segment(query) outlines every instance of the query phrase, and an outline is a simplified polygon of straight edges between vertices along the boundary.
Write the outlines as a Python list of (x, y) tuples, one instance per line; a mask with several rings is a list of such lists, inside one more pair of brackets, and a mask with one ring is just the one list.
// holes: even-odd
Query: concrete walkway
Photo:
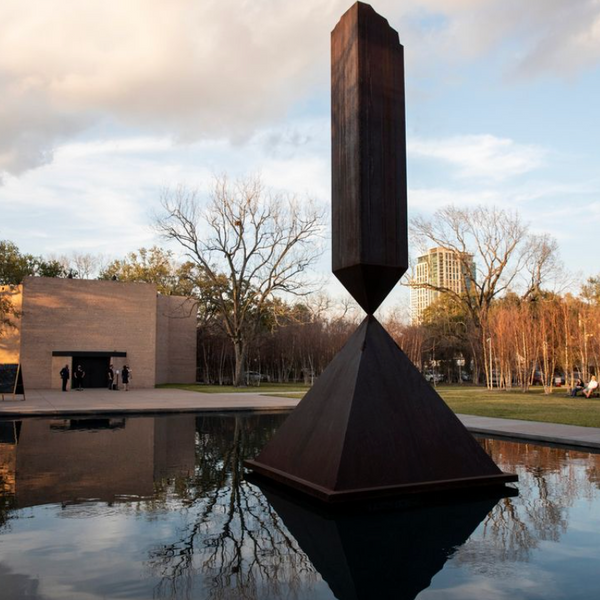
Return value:
[[(19, 418), (29, 416), (39, 416), (52, 417), (62, 415), (130, 414), (157, 413), (250, 411), (274, 411), (289, 410), (295, 407), (300, 399), (279, 397), (274, 393), (239, 393), (209, 394), (173, 389), (134, 389), (128, 392), (93, 389), (80, 392), (72, 391), (65, 393), (58, 390), (34, 390), (27, 393), (27, 400), (23, 402), (10, 400), (0, 401), (0, 418)], [(594, 449), (600, 449), (600, 429), (584, 427), (508, 419), (503, 419), (465, 415), (457, 415), (472, 433), (499, 436), (522, 440), (534, 441)]]
[(600, 428), (586, 427), (510, 419), (505, 419), (467, 415), (458, 415), (463, 423), (471, 433), (507, 437), (522, 440), (542, 442), (579, 447), (600, 449)]
[(167, 413), (209, 411), (273, 410), (288, 410), (296, 406), (298, 399), (293, 399), (262, 395), (255, 393), (209, 394), (173, 389), (133, 389), (127, 392), (123, 391), (118, 392), (101, 389), (63, 392), (59, 390), (32, 390), (27, 392), (26, 401), (15, 401), (6, 396), (4, 402), (0, 401), (0, 416), (47, 416), (126, 413), (130, 414), (145, 413)]

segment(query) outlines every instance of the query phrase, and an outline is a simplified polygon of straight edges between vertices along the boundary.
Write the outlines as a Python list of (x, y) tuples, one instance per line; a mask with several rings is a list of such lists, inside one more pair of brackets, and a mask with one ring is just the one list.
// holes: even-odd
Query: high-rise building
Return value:
[(434, 300), (438, 298), (441, 292), (426, 286), (432, 286), (449, 289), (458, 294), (468, 293), (475, 278), (475, 265), (472, 254), (468, 254), (461, 257), (457, 252), (443, 248), (437, 247), (428, 250), (427, 254), (418, 257), (411, 283), (411, 316), (413, 324), (421, 323), (423, 312)]

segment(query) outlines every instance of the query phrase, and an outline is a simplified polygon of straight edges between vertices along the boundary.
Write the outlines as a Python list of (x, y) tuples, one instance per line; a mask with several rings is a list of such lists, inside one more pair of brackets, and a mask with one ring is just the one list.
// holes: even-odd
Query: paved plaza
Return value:
[[(211, 394), (173, 389), (136, 389), (118, 392), (101, 389), (64, 392), (57, 390), (33, 390), (28, 392), (26, 401), (16, 401), (7, 396), (4, 402), (0, 401), (0, 418), (19, 418), (33, 416), (48, 417), (70, 415), (126, 414), (146, 414), (194, 412), (259, 411), (279, 411), (293, 409), (300, 399), (287, 398), (264, 392)], [(600, 449), (600, 428), (596, 428), (466, 415), (457, 415), (472, 433), (508, 437), (516, 439), (594, 449)]]
[(73, 390), (66, 392), (58, 390), (32, 390), (27, 392), (26, 401), (13, 401), (8, 395), (4, 402), (0, 401), (0, 416), (41, 416), (130, 413), (168, 413), (210, 411), (267, 410), (288, 410), (296, 406), (298, 400), (257, 393), (234, 393), (212, 394), (174, 389), (134, 389), (127, 391), (111, 391), (103, 389)]

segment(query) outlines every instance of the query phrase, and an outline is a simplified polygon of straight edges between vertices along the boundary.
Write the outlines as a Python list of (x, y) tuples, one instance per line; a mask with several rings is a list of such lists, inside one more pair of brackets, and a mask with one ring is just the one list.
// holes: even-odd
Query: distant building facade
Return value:
[(476, 273), (473, 255), (469, 254), (462, 257), (455, 252), (444, 248), (437, 247), (428, 250), (427, 254), (418, 257), (411, 282), (410, 294), (411, 312), (411, 319), (413, 324), (421, 323), (424, 310), (439, 297), (440, 292), (427, 287), (427, 285), (446, 288), (460, 294), (469, 292)]
[(9, 295), (20, 316), (12, 319), (16, 327), (5, 331), (0, 340), (0, 363), (21, 363), (26, 389), (60, 389), (59, 371), (67, 363), (72, 371), (80, 364), (86, 373), (83, 387), (106, 387), (108, 366), (111, 362), (119, 372), (125, 363), (132, 369), (132, 386), (139, 388), (150, 388), (161, 383), (194, 383), (196, 378), (196, 304), (188, 298), (158, 295), (155, 284), (109, 281), (29, 277), (17, 288), (0, 287), (0, 294)]

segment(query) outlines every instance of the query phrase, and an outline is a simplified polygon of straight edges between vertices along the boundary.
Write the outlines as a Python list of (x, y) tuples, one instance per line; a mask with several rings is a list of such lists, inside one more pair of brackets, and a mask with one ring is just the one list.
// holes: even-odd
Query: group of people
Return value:
[[(110, 363), (108, 371), (108, 390), (118, 390), (118, 380), (119, 370), (115, 371), (113, 365)], [(129, 391), (129, 380), (131, 376), (131, 372), (128, 366), (124, 365), (121, 371), (121, 380), (123, 384), (125, 391)]]
[[(85, 374), (80, 364), (77, 368), (73, 374), (73, 382), (72, 389), (75, 389), (79, 391), (83, 391), (83, 381)], [(64, 392), (68, 391), (67, 388), (68, 382), (71, 377), (69, 366), (67, 363), (60, 371), (60, 375), (62, 382), (62, 391)]]
[(590, 380), (586, 386), (581, 379), (577, 379), (573, 388), (571, 389), (570, 394), (571, 397), (575, 397), (580, 392), (588, 398), (596, 391), (598, 390), (598, 386), (599, 384), (596, 378), (596, 376), (592, 376)]
[[(78, 365), (73, 374), (73, 383), (71, 388), (82, 392), (84, 379), (86, 374), (81, 365)], [(107, 372), (108, 386), (108, 390), (118, 390), (118, 380), (119, 370), (115, 371), (113, 364), (110, 364)], [(68, 382), (71, 377), (70, 369), (68, 363), (60, 370), (60, 375), (62, 382), (62, 392), (68, 391), (67, 388)], [(121, 380), (125, 391), (129, 391), (129, 383), (131, 376), (131, 371), (127, 365), (124, 365), (121, 371)]]

